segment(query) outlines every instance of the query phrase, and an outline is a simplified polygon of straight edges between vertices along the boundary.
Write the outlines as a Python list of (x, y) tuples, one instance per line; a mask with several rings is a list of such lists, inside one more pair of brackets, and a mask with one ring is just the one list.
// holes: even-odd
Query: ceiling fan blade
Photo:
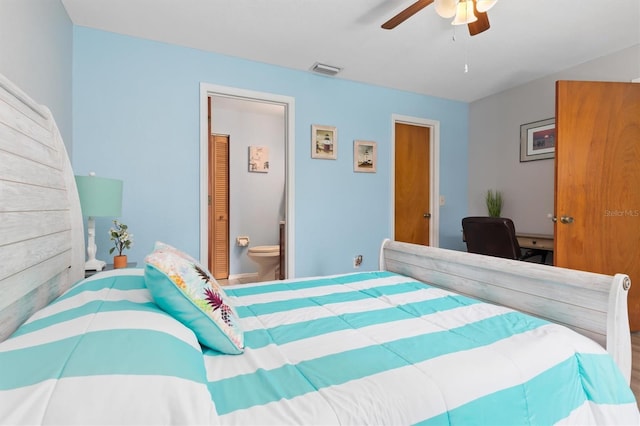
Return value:
[(389, 30), (394, 28), (427, 6), (431, 4), (435, 0), (419, 0), (414, 3), (390, 19), (381, 26), (384, 30), (385, 29)]
[(485, 12), (478, 12), (476, 5), (476, 0), (473, 1), (474, 7), (474, 12), (477, 18), (477, 21), (468, 24), (469, 33), (472, 37), (483, 32), (489, 29), (490, 25), (487, 13)]

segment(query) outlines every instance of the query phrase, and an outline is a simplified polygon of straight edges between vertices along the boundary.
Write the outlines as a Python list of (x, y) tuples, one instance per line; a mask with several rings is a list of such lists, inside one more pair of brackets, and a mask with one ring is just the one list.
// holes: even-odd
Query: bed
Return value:
[(221, 287), (195, 258), (163, 242), (150, 249), (143, 268), (103, 272), (83, 279), (84, 249), (83, 225), (72, 169), (51, 113), (4, 77), (0, 76), (0, 251), (4, 258), (0, 271), (0, 424), (581, 424), (640, 424), (638, 406), (629, 386), (631, 354), (625, 297), (631, 283), (625, 274), (609, 276), (384, 240), (380, 246), (380, 270)]

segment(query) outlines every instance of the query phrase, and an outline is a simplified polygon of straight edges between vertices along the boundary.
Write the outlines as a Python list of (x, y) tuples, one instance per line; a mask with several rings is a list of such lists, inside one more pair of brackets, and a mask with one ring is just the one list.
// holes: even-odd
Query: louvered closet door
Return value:
[(215, 279), (227, 279), (229, 275), (229, 137), (225, 135), (211, 135), (209, 148), (210, 156), (210, 204), (210, 237), (210, 268)]

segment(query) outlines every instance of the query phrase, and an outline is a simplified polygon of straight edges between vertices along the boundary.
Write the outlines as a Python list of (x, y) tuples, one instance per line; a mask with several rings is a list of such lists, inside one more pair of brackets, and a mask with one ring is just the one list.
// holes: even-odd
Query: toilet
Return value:
[(257, 281), (264, 281), (275, 280), (279, 278), (280, 249), (278, 245), (268, 245), (264, 246), (257, 246), (249, 248), (247, 256), (258, 265), (258, 274)]

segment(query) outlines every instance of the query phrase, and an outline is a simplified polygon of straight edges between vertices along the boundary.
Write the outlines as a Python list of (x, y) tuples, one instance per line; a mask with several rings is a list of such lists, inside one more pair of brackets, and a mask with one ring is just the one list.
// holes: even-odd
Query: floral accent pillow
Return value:
[[(160, 241), (156, 241), (154, 248), (154, 253), (159, 251), (164, 252), (169, 252), (181, 257), (201, 267), (198, 261), (188, 254), (175, 247), (168, 244)], [(213, 280), (213, 277), (210, 278)]]
[(145, 258), (145, 283), (158, 306), (188, 327), (195, 333), (200, 343), (212, 349), (228, 354), (241, 354), (244, 349), (244, 336), (235, 311), (224, 291), (207, 270), (191, 257), (169, 246), (173, 250), (164, 250), (160, 247)]

